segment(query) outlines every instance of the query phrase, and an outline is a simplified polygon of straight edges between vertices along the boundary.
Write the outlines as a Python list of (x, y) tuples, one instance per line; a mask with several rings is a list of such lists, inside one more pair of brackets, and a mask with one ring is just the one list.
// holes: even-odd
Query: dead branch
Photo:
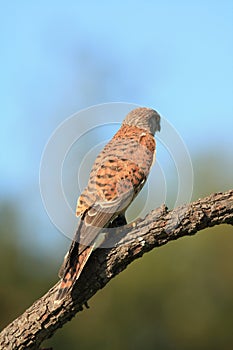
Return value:
[(140, 219), (134, 224), (129, 225), (126, 237), (122, 240), (126, 243), (110, 249), (100, 249), (96, 250), (90, 259), (73, 291), (71, 296), (69, 296), (60, 304), (56, 305), (53, 301), (58, 287), (58, 283), (51, 288), (46, 294), (39, 299), (20, 316), (4, 329), (0, 334), (0, 348), (5, 350), (14, 349), (39, 349), (40, 344), (46, 339), (52, 336), (57, 329), (61, 327), (68, 321), (78, 312), (83, 310), (83, 306), (97, 291), (105, 286), (112, 278), (125, 269), (128, 265), (148, 251), (184, 236), (193, 235), (197, 232), (209, 227), (221, 224), (229, 224), (233, 225), (233, 190), (229, 190), (228, 192), (212, 194), (207, 197), (186, 205), (180, 207), (170, 211), (164, 206), (154, 210), (147, 215), (144, 219)]

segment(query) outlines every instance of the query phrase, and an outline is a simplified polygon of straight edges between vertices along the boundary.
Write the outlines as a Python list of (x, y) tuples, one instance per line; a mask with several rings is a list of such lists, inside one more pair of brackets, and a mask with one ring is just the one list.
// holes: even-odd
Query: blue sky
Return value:
[[(97, 103), (116, 101), (130, 102), (155, 108), (173, 124), (184, 140), (190, 151), (192, 158), (217, 147), (225, 157), (229, 159), (233, 145), (233, 2), (225, 0), (221, 1), (161, 1), (127, 1), (123, 3), (100, 1), (44, 1), (35, 4), (28, 1), (10, 1), (2, 3), (0, 17), (0, 68), (1, 126), (0, 130), (1, 148), (1, 172), (0, 195), (2, 197), (37, 203), (36, 208), (26, 208), (24, 213), (38, 212), (43, 213), (38, 182), (40, 161), (43, 149), (50, 135), (57, 126), (69, 116), (81, 109)], [(230, 159), (227, 165), (232, 166)]]

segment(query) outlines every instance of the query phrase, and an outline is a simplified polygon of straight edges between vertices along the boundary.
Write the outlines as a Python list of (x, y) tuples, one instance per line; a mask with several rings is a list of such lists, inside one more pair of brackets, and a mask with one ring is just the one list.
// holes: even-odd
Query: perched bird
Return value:
[(101, 231), (107, 227), (113, 227), (117, 221), (121, 221), (121, 224), (126, 224), (125, 215), (125, 211), (141, 189), (145, 183), (155, 156), (155, 151), (156, 145), (154, 137), (155, 132), (160, 130), (160, 117), (158, 113), (152, 109), (139, 107), (129, 112), (123, 121), (120, 129), (98, 155), (92, 168), (87, 186), (78, 199), (77, 204), (76, 214), (80, 219), (76, 233), (69, 250), (64, 259), (59, 275), (61, 280), (56, 300), (61, 300), (71, 291), (75, 282), (79, 277), (85, 265), (93, 250), (99, 246), (101, 239)]

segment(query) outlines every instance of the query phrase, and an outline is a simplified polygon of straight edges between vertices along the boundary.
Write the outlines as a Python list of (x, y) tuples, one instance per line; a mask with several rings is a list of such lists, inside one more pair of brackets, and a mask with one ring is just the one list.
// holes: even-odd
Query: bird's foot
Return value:
[(127, 222), (124, 214), (119, 214), (108, 226), (108, 228), (115, 228), (127, 225)]

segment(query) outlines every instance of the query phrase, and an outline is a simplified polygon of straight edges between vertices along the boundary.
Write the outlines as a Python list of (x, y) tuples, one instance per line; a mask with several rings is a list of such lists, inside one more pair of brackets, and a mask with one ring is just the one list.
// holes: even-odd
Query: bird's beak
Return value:
[(161, 119), (160, 121), (160, 116), (157, 120), (156, 127), (156, 131), (160, 132), (161, 128), (160, 123)]

